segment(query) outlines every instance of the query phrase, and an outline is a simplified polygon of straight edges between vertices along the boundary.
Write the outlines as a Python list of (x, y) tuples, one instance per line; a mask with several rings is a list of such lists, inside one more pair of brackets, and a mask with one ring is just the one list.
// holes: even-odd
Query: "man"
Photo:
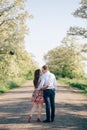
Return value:
[[(55, 75), (50, 72), (49, 71), (47, 66), (45, 64), (42, 68), (43, 76), (42, 74), (40, 85), (38, 86), (38, 90), (43, 89), (43, 94), (46, 106), (46, 120), (43, 121), (44, 123), (51, 122), (49, 121), (53, 122), (54, 121), (55, 113), (55, 90), (57, 89), (57, 85)], [(44, 86), (49, 86), (45, 88), (45, 91), (43, 87)]]

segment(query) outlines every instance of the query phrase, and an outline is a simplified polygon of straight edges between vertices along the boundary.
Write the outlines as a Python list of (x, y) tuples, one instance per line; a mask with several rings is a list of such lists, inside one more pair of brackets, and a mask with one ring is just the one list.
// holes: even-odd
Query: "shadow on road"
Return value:
[[(57, 130), (59, 128), (61, 130), (79, 130), (87, 130), (87, 114), (84, 116), (79, 113), (87, 112), (87, 104), (86, 106), (86, 104), (80, 105), (80, 104), (75, 105), (70, 103), (62, 102), (61, 100), (61, 103), (56, 103), (56, 111), (55, 122), (51, 123), (49, 123), (45, 124), (41, 122), (42, 123), (37, 123), (36, 120), (36, 112), (31, 123), (28, 124), (27, 121), (30, 109), (31, 109), (32, 105), (29, 101), (31, 99), (28, 97), (24, 98), (20, 97), (21, 98), (10, 98), (8, 102), (7, 98), (6, 100), (2, 99), (0, 101), (4, 102), (5, 101), (0, 107), (0, 124), (4, 124), (2, 125), (10, 124), (8, 125), (14, 124), (19, 125), (17, 124), (23, 125), (21, 124), (30, 125), (32, 124), (31, 129), (39, 130), (46, 129), (53, 129)], [(16, 91), (15, 90), (14, 94), (21, 93), (30, 93), (33, 91), (29, 91), (29, 92), (21, 90), (16, 93)], [(45, 119), (45, 105), (43, 106), (42, 119)], [(61, 87), (58, 93), (62, 92), (63, 94), (64, 92), (68, 93), (68, 91), (67, 90), (62, 90)], [(4, 130), (4, 129), (5, 128), (1, 129)], [(13, 93), (12, 91), (11, 93)], [(79, 100), (81, 100), (80, 98)], [(6, 130), (8, 130), (7, 128)]]

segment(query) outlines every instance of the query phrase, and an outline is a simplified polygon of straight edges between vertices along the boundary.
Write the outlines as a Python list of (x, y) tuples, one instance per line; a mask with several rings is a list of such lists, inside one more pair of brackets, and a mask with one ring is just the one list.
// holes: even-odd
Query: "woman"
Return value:
[[(38, 111), (38, 113), (37, 120), (39, 122), (41, 122), (41, 118), (42, 106), (44, 102), (43, 94), (43, 90), (37, 90), (38, 87), (40, 82), (41, 73), (40, 69), (36, 69), (38, 70), (35, 70), (34, 75), (34, 81), (33, 79), (34, 89), (35, 89), (32, 95), (31, 103), (32, 102), (33, 102), (33, 106), (30, 112), (30, 117), (29, 115), (28, 121), (29, 123), (32, 119), (32, 116), (34, 113), (37, 107)], [(45, 87), (45, 86), (44, 85), (44, 87)]]

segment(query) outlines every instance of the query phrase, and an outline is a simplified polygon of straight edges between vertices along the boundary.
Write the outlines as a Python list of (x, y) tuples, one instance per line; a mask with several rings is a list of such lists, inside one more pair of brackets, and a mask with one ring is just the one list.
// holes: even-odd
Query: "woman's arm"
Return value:
[(43, 86), (41, 90), (44, 90), (50, 86)]
[(52, 87), (52, 86), (51, 82), (49, 85), (45, 86), (43, 86), (41, 90), (44, 90), (48, 88), (48, 87)]

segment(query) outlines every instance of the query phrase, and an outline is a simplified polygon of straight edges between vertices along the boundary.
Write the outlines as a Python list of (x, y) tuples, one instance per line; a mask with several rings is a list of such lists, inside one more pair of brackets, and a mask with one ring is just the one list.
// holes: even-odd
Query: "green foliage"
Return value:
[[(82, 43), (81, 45), (79, 41), (78, 43), (76, 38), (78, 37), (78, 39), (82, 38), (83, 40), (83, 37), (85, 42), (86, 42), (87, 34), (87, 29), (80, 27), (70, 27), (69, 31), (67, 32), (67, 36), (64, 38), (62, 42), (65, 43), (48, 52), (47, 55), (44, 56), (45, 59), (47, 64), (48, 64), (51, 71), (56, 74), (56, 76), (64, 77), (75, 78), (79, 78), (84, 76), (85, 75), (84, 72), (84, 66), (82, 62), (85, 60), (86, 62), (87, 60), (87, 43)], [(81, 7), (75, 11), (73, 15), (77, 17), (83, 18), (87, 19), (87, 0), (81, 0)]]
[(80, 6), (81, 5), (79, 8), (80, 9), (78, 9), (74, 12), (74, 16), (83, 18), (87, 18), (87, 0), (81, 0)]
[(66, 33), (69, 35), (77, 36), (75, 35), (82, 37), (87, 38), (87, 29), (80, 27), (75, 27), (77, 26), (73, 27), (70, 27), (69, 31)]
[(87, 77), (83, 79), (75, 79), (63, 78), (59, 78), (58, 81), (59, 82), (69, 86), (71, 86), (75, 88), (80, 89), (83, 93), (87, 95)]
[(83, 57), (81, 51), (83, 47), (82, 45), (76, 43), (76, 40), (71, 37), (67, 37), (63, 39), (63, 44), (62, 44), (59, 46), (51, 50), (47, 53), (48, 54), (44, 56), (46, 63), (47, 65), (48, 63), (49, 68), (56, 76), (65, 77), (73, 78), (77, 77), (78, 78), (83, 77), (84, 73), (83, 69), (84, 67), (82, 63), (82, 59)]
[(28, 33), (28, 29), (25, 22), (27, 21), (25, 20), (31, 16), (25, 10), (25, 4), (26, 0), (0, 0), (0, 84), (1, 82), (0, 87), (1, 92), (7, 91), (8, 89), (13, 88), (16, 86), (18, 86), (17, 84), (23, 80), (31, 79), (32, 78), (34, 69), (38, 66), (37, 65), (31, 56), (25, 49), (24, 39), (26, 34)]
[(17, 79), (17, 78), (13, 80), (10, 79), (8, 82), (7, 80), (3, 82), (0, 83), (0, 94), (1, 94), (8, 91), (8, 90), (19, 87), (19, 86), (25, 82), (27, 80), (25, 80), (21, 78)]
[[(80, 6), (81, 5), (78, 9), (77, 8), (73, 14), (73, 16), (82, 18), (83, 19), (87, 19), (87, 0), (81, 0)], [(78, 28), (78, 24), (76, 27), (70, 27), (70, 28), (67, 34), (70, 35), (71, 35), (74, 36), (72, 35), (79, 36), (85, 38), (87, 38), (87, 28), (79, 27)], [(87, 45), (87, 44), (86, 43), (86, 45)], [(87, 50), (87, 49), (86, 48), (86, 50)]]

